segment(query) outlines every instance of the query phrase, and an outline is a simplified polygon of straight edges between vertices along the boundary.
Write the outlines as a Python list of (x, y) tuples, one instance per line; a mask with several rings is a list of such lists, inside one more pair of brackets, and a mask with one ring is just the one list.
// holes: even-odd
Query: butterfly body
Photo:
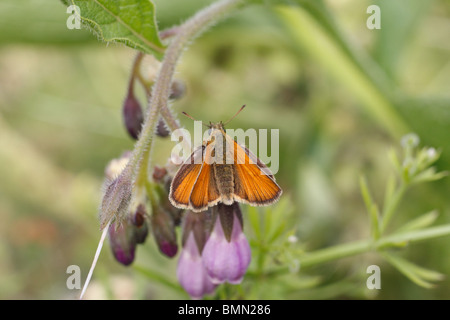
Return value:
[[(226, 152), (222, 152), (221, 159), (220, 163), (214, 162), (213, 161), (211, 165), (213, 169), (213, 172), (218, 191), (221, 197), (224, 204), (231, 205), (234, 201), (233, 197), (234, 187), (234, 183), (233, 164), (227, 163), (227, 150), (224, 151)], [(214, 124), (210, 123), (211, 128), (211, 132), (210, 137), (205, 144), (212, 143), (218, 141), (222, 142), (222, 146), (227, 146), (226, 133), (222, 122)], [(211, 157), (221, 156), (215, 151), (218, 149), (220, 150), (220, 148), (211, 148)]]
[(224, 164), (213, 164), (213, 168), (215, 177), (215, 180), (217, 184), (218, 190), (222, 198), (222, 202), (225, 204), (230, 205), (234, 202), (233, 196), (234, 188), (234, 178), (233, 169), (232, 165)]
[(169, 198), (173, 205), (179, 208), (189, 209), (195, 212), (203, 211), (220, 202), (230, 206), (235, 201), (257, 206), (268, 205), (278, 200), (282, 192), (280, 187), (276, 184), (274, 176), (264, 164), (246, 148), (240, 145), (225, 132), (223, 122), (218, 123), (210, 123), (210, 136), (191, 155), (180, 167), (172, 181), (170, 190)]

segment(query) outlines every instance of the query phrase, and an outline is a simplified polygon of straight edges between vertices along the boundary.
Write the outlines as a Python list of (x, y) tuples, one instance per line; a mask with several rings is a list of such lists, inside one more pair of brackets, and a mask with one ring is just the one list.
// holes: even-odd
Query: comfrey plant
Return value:
[[(76, 6), (80, 21), (103, 40), (122, 43), (139, 51), (134, 61), (122, 112), (126, 130), (136, 142), (133, 150), (110, 162), (105, 171), (104, 193), (99, 212), (101, 239), (81, 295), (82, 298), (107, 235), (114, 257), (124, 265), (133, 264), (139, 244), (144, 244), (150, 232), (161, 253), (169, 258), (178, 257), (176, 276), (181, 287), (195, 300), (215, 292), (219, 298), (261, 297), (250, 289), (246, 290), (241, 284), (244, 279), (276, 288), (274, 282), (285, 276), (297, 275), (306, 268), (345, 257), (374, 251), (418, 285), (428, 288), (442, 278), (442, 274), (418, 266), (397, 255), (398, 249), (412, 242), (450, 234), (450, 225), (430, 227), (437, 215), (433, 212), (416, 219), (394, 231), (388, 229), (407, 190), (414, 185), (442, 178), (446, 173), (436, 171), (432, 166), (439, 157), (439, 152), (433, 148), (419, 148), (419, 138), (412, 134), (402, 140), (403, 154), (400, 159), (394, 151), (389, 154), (398, 175), (387, 184), (385, 201), (380, 210), (371, 195), (365, 177), (360, 178), (360, 187), (370, 220), (371, 238), (308, 252), (304, 251), (295, 233), (295, 227), (284, 223), (292, 207), (285, 196), (276, 204), (281, 195), (281, 190), (267, 167), (247, 149), (228, 139), (222, 123), (210, 124), (211, 137), (195, 150), (191, 157), (176, 162), (169, 154), (166, 166), (154, 166), (151, 157), (154, 147), (155, 136), (165, 137), (181, 128), (168, 103), (179, 98), (185, 91), (183, 82), (174, 78), (177, 64), (183, 51), (202, 31), (248, 2), (241, 0), (219, 0), (179, 25), (159, 32), (155, 20), (155, 7), (149, 0), (105, 1), (62, 0), (67, 5)], [(225, 148), (222, 160), (230, 158), (234, 163), (225, 162), (220, 167), (204, 159), (216, 158), (218, 142), (224, 142)], [(143, 106), (135, 94), (136, 82), (143, 87), (147, 96), (147, 106)], [(144, 58), (150, 60), (151, 76), (144, 77), (141, 70)], [(319, 286), (319, 281), (311, 280), (303, 287)], [(249, 232), (244, 233), (244, 221), (249, 222)], [(252, 169), (235, 168), (236, 162)], [(177, 228), (181, 229), (181, 239), (177, 238)], [(261, 205), (271, 205), (263, 209)]]
[[(221, 282), (240, 283), (250, 261), (250, 250), (248, 242), (243, 233), (243, 219), (238, 205), (231, 196), (233, 182), (233, 173), (225, 174), (232, 168), (228, 164), (214, 167), (214, 172), (221, 171), (220, 175), (216, 176), (217, 184), (210, 187), (210, 191), (217, 191), (217, 199), (199, 209), (188, 205), (203, 196), (204, 190), (199, 190), (197, 199), (189, 195), (196, 192), (191, 187), (187, 200), (188, 206), (171, 201), (177, 208), (168, 202), (168, 180), (172, 179), (166, 167), (153, 172), (150, 159), (155, 133), (162, 137), (167, 136), (170, 130), (178, 129), (179, 125), (168, 107), (168, 100), (182, 96), (183, 86), (173, 78), (177, 62), (186, 45), (203, 30), (240, 4), (237, 0), (220, 1), (201, 11), (180, 26), (158, 33), (154, 19), (154, 8), (151, 2), (140, 2), (138, 6), (128, 10), (130, 3), (111, 2), (103, 4), (97, 2), (73, 1), (65, 3), (78, 7), (76, 12), (81, 20), (107, 40), (122, 41), (162, 60), (161, 64), (155, 61), (155, 68), (159, 70), (156, 79), (145, 79), (140, 72), (140, 65), (144, 57), (143, 53), (138, 53), (134, 63), (123, 108), (124, 123), (131, 137), (138, 140), (134, 150), (111, 164), (106, 170), (105, 192), (100, 209), (100, 227), (103, 231), (102, 241), (108, 231), (112, 251), (117, 260), (126, 266), (132, 263), (135, 257), (136, 245), (146, 240), (148, 219), (154, 236), (161, 252), (169, 257), (175, 256), (178, 250), (175, 227), (184, 215), (185, 234), (191, 234), (185, 240), (179, 264), (179, 277), (186, 290), (194, 297), (201, 297), (203, 292), (199, 291), (198, 279), (194, 278), (192, 283), (183, 278), (190, 277), (190, 265), (196, 265), (201, 260), (205, 273), (200, 279), (205, 279), (204, 292), (209, 292), (212, 287)], [(258, 205), (272, 202), (279, 198), (281, 191), (275, 183), (274, 196), (252, 195), (246, 184), (239, 189), (239, 201)], [(214, 222), (211, 230), (206, 230), (206, 223), (192, 223), (203, 226), (190, 229), (189, 217), (195, 213), (179, 212), (179, 208), (186, 208), (203, 212), (196, 213), (199, 217), (190, 219), (202, 221), (211, 215)], [(130, 37), (121, 38), (119, 34), (122, 30), (136, 27), (135, 22), (128, 14), (133, 15), (133, 10), (146, 21), (140, 21), (139, 27), (145, 36), (137, 35), (133, 32)], [(149, 103), (148, 108), (144, 111), (134, 93), (135, 81), (139, 81), (145, 89)], [(119, 21), (115, 30), (98, 19), (89, 19), (100, 11), (104, 16), (107, 12)], [(177, 175), (175, 195), (184, 195), (186, 182), (184, 170), (181, 175)], [(171, 38), (167, 48), (161, 43), (164, 38)], [(273, 176), (264, 175), (261, 169), (260, 175), (273, 182)], [(227, 262), (218, 269), (216, 261)], [(188, 167), (192, 176), (199, 171)], [(248, 164), (259, 169), (259, 163)], [(100, 245), (94, 263), (101, 249)], [(124, 164), (121, 168), (116, 162)], [(87, 285), (92, 273), (88, 275)], [(147, 30), (144, 25), (151, 25)]]

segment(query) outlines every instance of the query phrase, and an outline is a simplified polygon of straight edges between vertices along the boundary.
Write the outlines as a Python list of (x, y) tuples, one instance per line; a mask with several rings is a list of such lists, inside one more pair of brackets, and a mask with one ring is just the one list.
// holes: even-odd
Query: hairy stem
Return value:
[(134, 60), (132, 68), (131, 76), (129, 82), (128, 92), (132, 92), (134, 88), (134, 84), (135, 78), (139, 75), (140, 75), (139, 69), (142, 61), (144, 57), (144, 53), (140, 52), (138, 52)]
[(162, 39), (162, 40), (170, 38), (174, 36), (179, 32), (180, 28), (179, 26), (174, 26), (161, 31), (159, 34), (160, 39)]
[(156, 81), (153, 87), (152, 94), (150, 98), (146, 116), (139, 140), (137, 142), (129, 164), (133, 170), (135, 178), (143, 170), (148, 172), (148, 156), (151, 151), (154, 134), (160, 112), (169, 127), (172, 131), (180, 126), (168, 109), (168, 103), (171, 86), (177, 63), (184, 49), (190, 41), (208, 26), (217, 21), (220, 17), (234, 9), (242, 0), (221, 0), (200, 11), (184, 23), (178, 27), (177, 32), (167, 49)]

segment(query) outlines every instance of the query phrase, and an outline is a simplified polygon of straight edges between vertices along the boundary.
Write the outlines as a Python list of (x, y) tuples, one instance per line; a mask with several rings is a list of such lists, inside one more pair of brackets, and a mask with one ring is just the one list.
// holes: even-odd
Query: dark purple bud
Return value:
[(183, 215), (184, 209), (182, 209), (174, 207), (168, 198), (168, 197), (169, 196), (165, 197), (163, 202), (162, 205), (170, 215), (172, 219), (175, 226), (179, 226), (181, 224), (181, 220)]
[(155, 166), (152, 177), (154, 182), (158, 183), (161, 196), (161, 206), (169, 212), (174, 222), (175, 226), (179, 226), (181, 222), (181, 217), (184, 210), (177, 208), (173, 206), (168, 198), (168, 194), (170, 189), (171, 178), (168, 174), (167, 168)]
[(167, 170), (163, 167), (160, 167), (155, 165), (152, 177), (155, 182), (159, 183), (163, 182), (163, 181), (167, 174)]
[(108, 231), (110, 244), (112, 252), (117, 261), (126, 266), (130, 265), (134, 261), (135, 255), (136, 244), (136, 240), (133, 226), (129, 225), (128, 221), (124, 220), (119, 226), (117, 223), (112, 223), (109, 227)]
[(134, 214), (132, 222), (135, 228), (135, 233), (136, 241), (139, 245), (140, 244), (144, 243), (148, 234), (148, 225), (146, 215), (147, 215), (145, 207), (142, 203), (137, 208)]
[(166, 205), (170, 207), (168, 210), (168, 211), (171, 216), (175, 226), (180, 226), (184, 210), (185, 209), (180, 209), (175, 207), (170, 203), (169, 203)]
[(152, 229), (155, 240), (161, 252), (168, 257), (174, 257), (178, 251), (178, 247), (176, 239), (176, 235), (175, 226), (172, 218), (168, 212), (159, 206), (154, 206), (153, 211), (151, 218)]
[(202, 252), (203, 264), (212, 282), (216, 284), (227, 282), (233, 284), (237, 284), (241, 282), (251, 260), (251, 252), (249, 244), (243, 232), (242, 215), (238, 204), (236, 202), (229, 206), (220, 203), (214, 208), (216, 219), (215, 217), (214, 227), (207, 242)]
[(131, 88), (126, 98), (123, 105), (123, 116), (125, 125), (127, 130), (131, 137), (137, 140), (142, 127), (143, 122), (144, 118), (142, 109), (139, 102), (132, 91)]
[(165, 137), (169, 136), (170, 132), (166, 125), (166, 124), (162, 118), (160, 119), (159, 119), (156, 130), (156, 134), (160, 137)]
[(184, 82), (179, 79), (174, 79), (171, 86), (171, 93), (169, 97), (171, 99), (178, 99), (185, 95), (186, 87), (184, 83)]

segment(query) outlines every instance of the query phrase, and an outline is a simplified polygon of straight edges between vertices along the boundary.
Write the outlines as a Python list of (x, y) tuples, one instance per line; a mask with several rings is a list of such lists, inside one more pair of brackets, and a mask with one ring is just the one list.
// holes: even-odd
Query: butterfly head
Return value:
[(208, 139), (213, 139), (216, 135), (225, 133), (224, 125), (222, 121), (221, 121), (217, 123), (209, 122), (209, 125), (206, 126), (210, 129), (208, 129), (208, 134), (210, 138)]
[[(230, 122), (233, 119), (244, 109), (245, 105), (243, 105), (236, 114), (227, 121), (224, 123), (221, 121), (217, 123), (212, 123), (210, 120), (209, 125), (207, 125), (203, 123), (203, 125), (209, 128), (209, 132), (210, 134), (214, 132), (214, 130), (218, 130), (222, 132), (226, 131), (225, 130), (224, 126)], [(189, 115), (185, 112), (183, 112), (184, 115), (193, 120), (196, 121), (193, 117)]]
[(224, 125), (222, 121), (221, 121), (217, 123), (214, 123), (210, 122), (208, 127), (211, 129), (222, 130), (224, 130)]

